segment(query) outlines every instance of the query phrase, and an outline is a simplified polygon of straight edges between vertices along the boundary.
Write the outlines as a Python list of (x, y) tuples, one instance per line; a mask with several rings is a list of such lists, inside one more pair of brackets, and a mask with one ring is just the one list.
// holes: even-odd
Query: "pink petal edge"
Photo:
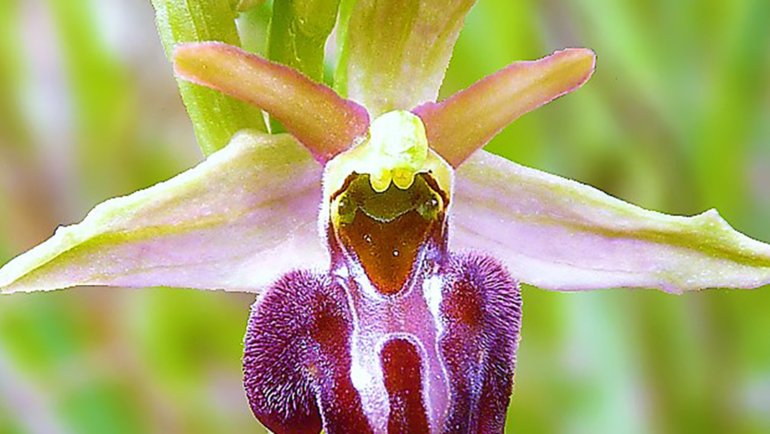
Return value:
[(517, 62), (477, 82), (468, 88), (439, 103), (427, 103), (413, 110), (425, 123), (428, 138), (432, 148), (453, 166), (458, 167), (474, 152), (481, 148), (505, 127), (522, 115), (579, 88), (589, 80), (595, 68), (596, 57), (593, 51), (583, 48), (568, 48), (538, 60)]
[(173, 55), (175, 72), (178, 77), (199, 85), (209, 87), (250, 103), (268, 112), (282, 123), (290, 133), (311, 151), (317, 161), (323, 163), (349, 148), (358, 138), (366, 134), (369, 124), (369, 116), (366, 109), (355, 103), (340, 97), (328, 87), (311, 80), (292, 68), (272, 62), (233, 46), (218, 42), (183, 43), (176, 46)]

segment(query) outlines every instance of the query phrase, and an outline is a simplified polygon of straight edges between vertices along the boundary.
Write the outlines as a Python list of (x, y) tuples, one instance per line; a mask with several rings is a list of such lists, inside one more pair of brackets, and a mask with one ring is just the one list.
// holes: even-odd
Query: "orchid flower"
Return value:
[(164, 286), (257, 293), (247, 325), (244, 360), (244, 386), (253, 414), (275, 433), (404, 433), (502, 433), (512, 385), (521, 321), (519, 282), (559, 291), (617, 287), (655, 288), (674, 294), (706, 288), (754, 288), (770, 283), (770, 246), (735, 231), (713, 210), (693, 217), (670, 216), (636, 207), (588, 186), (522, 166), (482, 150), (491, 138), (520, 116), (582, 86), (595, 70), (595, 54), (587, 49), (563, 49), (539, 60), (515, 63), (440, 102), (435, 102), (454, 43), (473, 0), (415, 1), (407, 11), (370, 0), (361, 0), (348, 12), (344, 56), (337, 71), (336, 92), (309, 77), (307, 64), (294, 65), (305, 73), (218, 41), (177, 44), (173, 51), (175, 72), (192, 93), (208, 87), (261, 108), (284, 127), (288, 135), (242, 130), (196, 167), (150, 188), (97, 205), (80, 224), (58, 229), (53, 237), (0, 268), (0, 293), (43, 291), (86, 285), (133, 287)]

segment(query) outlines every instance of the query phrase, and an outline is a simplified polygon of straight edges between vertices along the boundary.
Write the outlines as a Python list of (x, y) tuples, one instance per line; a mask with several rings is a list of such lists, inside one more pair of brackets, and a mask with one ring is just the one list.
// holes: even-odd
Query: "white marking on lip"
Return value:
[[(360, 306), (357, 307), (356, 297), (350, 287), (345, 290), (352, 316), (353, 328), (350, 341), (351, 366), (349, 375), (352, 384), (357, 392), (365, 415), (375, 433), (386, 433), (388, 417), (390, 408), (379, 358), (379, 353), (373, 350), (376, 346), (376, 339), (379, 334), (377, 330), (363, 328), (358, 316)], [(349, 269), (350, 274), (358, 277), (363, 270)], [(355, 279), (360, 289), (368, 279)], [(367, 292), (365, 286), (362, 291)], [(374, 291), (371, 287), (369, 290)]]
[(356, 363), (352, 363), (351, 368), (350, 376), (353, 386), (360, 392), (364, 390), (368, 389), (372, 387), (373, 379), (371, 375), (367, 371), (361, 364), (359, 358), (356, 358)]
[[(422, 284), (422, 296), (433, 318), (435, 326), (435, 339), (431, 354), (426, 354), (428, 363), (435, 363), (440, 356), (440, 342), (444, 329), (444, 324), (442, 320), (440, 309), (443, 298), (443, 288), (447, 280), (435, 270), (433, 274), (425, 279)], [(423, 401), (431, 403), (427, 409), (431, 414), (430, 419), (432, 423), (443, 422), (448, 410), (446, 400), (447, 389), (441, 388), (440, 384), (446, 385), (448, 374), (443, 363), (438, 363), (438, 373), (433, 370), (437, 367), (433, 365), (429, 371), (442, 376), (438, 379), (434, 379), (434, 388), (431, 388), (431, 379), (425, 376), (423, 380)], [(441, 427), (432, 425), (433, 430), (437, 432)], [(438, 415), (441, 411), (444, 415)]]
[(438, 275), (432, 275), (424, 280), (422, 286), (423, 292), (423, 296), (436, 324), (437, 336), (438, 338), (443, 330), (443, 323), (440, 316), (440, 306), (443, 299), (442, 289), (444, 282), (444, 278)]

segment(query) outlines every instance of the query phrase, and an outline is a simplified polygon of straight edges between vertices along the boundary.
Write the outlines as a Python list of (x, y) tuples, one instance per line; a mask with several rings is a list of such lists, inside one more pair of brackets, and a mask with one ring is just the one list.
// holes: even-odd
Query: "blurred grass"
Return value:
[[(536, 58), (566, 46), (588, 46), (600, 55), (597, 73), (585, 88), (519, 120), (491, 143), (489, 149), (519, 162), (588, 183), (639, 205), (672, 213), (693, 214), (715, 206), (736, 227), (761, 240), (770, 241), (770, 4), (767, 0), (645, 1), (479, 0), (463, 31), (442, 92), (445, 96), (515, 60)], [(201, 158), (155, 31), (150, 2), (78, 0), (0, 0), (0, 225), (0, 262), (46, 238), (58, 224), (78, 221), (92, 205), (108, 197), (127, 193), (174, 175)], [(510, 433), (770, 433), (770, 290), (734, 292), (710, 291), (677, 297), (650, 291), (609, 291), (562, 295), (525, 287), (525, 317), (516, 388), (509, 414)], [(0, 433), (173, 433), (262, 432), (250, 414), (240, 384), (241, 343), (251, 296), (164, 289), (136, 291), (87, 288), (48, 294), (17, 295), (0, 299)], [(258, 50), (269, 12), (252, 11), (241, 27), (253, 32), (242, 39), (249, 48)]]

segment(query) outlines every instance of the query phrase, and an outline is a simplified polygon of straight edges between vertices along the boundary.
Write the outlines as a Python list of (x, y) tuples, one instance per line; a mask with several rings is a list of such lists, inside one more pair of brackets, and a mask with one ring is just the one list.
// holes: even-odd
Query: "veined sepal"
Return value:
[(163, 286), (257, 292), (287, 271), (301, 266), (322, 268), (328, 265), (328, 253), (319, 240), (316, 223), (318, 204), (321, 200), (321, 168), (306, 149), (290, 136), (244, 131), (235, 136), (227, 147), (213, 154), (199, 165), (167, 181), (124, 197), (111, 199), (95, 207), (81, 223), (58, 229), (53, 237), (0, 268), (0, 294), (66, 288), (74, 286), (95, 285), (138, 287)]
[(454, 47), (466, 15), (477, 0), (446, 0), (442, 1), (426, 0), (356, 0), (340, 24), (342, 37), (341, 53), (335, 76), (335, 89), (343, 96), (363, 105), (373, 117), (395, 110), (409, 110), (427, 101), (435, 101)]
[(458, 168), (450, 235), (450, 249), (480, 249), (500, 259), (516, 277), (525, 283), (551, 290), (583, 290), (614, 287), (655, 288), (674, 293), (710, 288), (754, 288), (770, 284), (770, 245), (755, 240), (735, 230), (713, 209), (693, 217), (674, 216), (647, 210), (622, 201), (584, 184), (519, 165), (481, 150)]

